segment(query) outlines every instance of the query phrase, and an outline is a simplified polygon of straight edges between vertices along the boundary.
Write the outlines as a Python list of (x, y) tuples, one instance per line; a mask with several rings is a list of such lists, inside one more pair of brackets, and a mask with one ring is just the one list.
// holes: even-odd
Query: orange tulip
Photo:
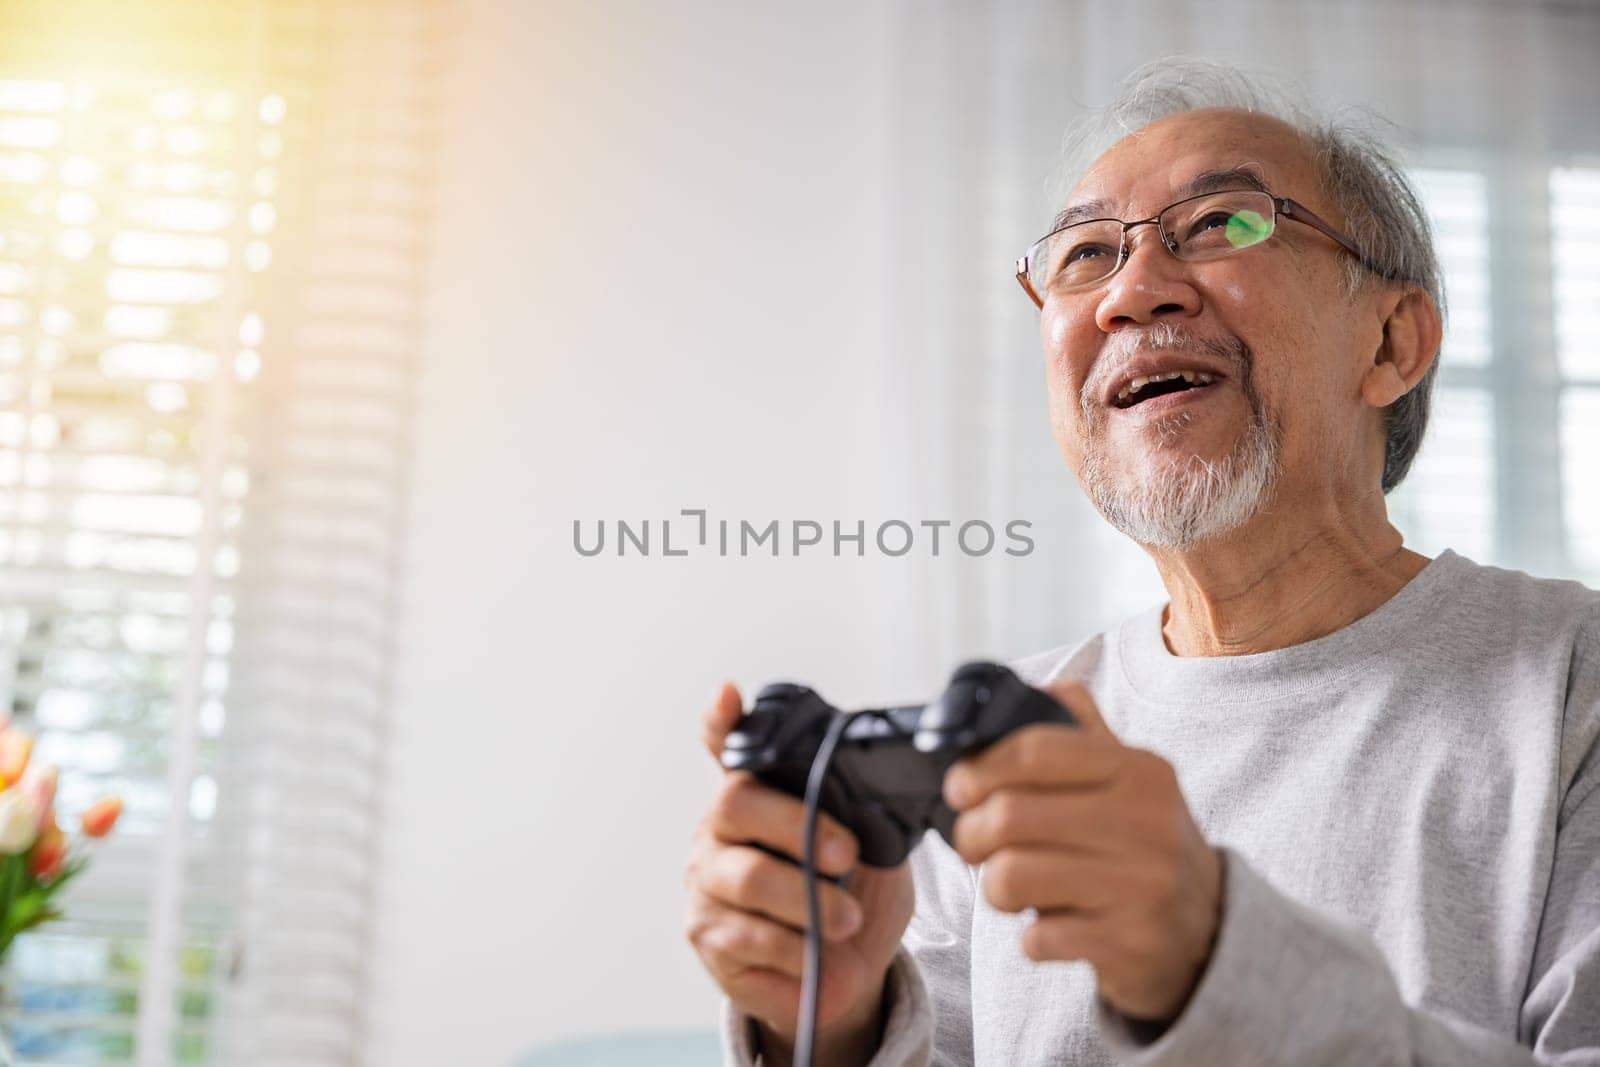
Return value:
[(51, 881), (58, 876), (65, 862), (67, 850), (67, 840), (64, 834), (52, 819), (43, 831), (33, 847), (28, 864), (28, 868), (35, 878), (45, 882)]
[(122, 811), (123, 803), (120, 798), (106, 798), (98, 801), (85, 811), (82, 817), (82, 830), (88, 837), (99, 838), (109, 833), (116, 823)]
[(21, 779), (28, 764), (35, 739), (28, 731), (17, 728), (9, 728), (0, 733), (0, 777), (8, 784), (17, 782)]
[(42, 833), (47, 823), (53, 821), (53, 805), (59, 778), (59, 769), (53, 766), (40, 767), (36, 764), (17, 785), (18, 790), (31, 799), (37, 810), (38, 831)]

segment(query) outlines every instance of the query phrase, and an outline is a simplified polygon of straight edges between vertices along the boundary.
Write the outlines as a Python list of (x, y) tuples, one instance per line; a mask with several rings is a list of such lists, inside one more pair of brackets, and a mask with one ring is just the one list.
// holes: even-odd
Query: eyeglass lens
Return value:
[[(1254, 190), (1215, 193), (1182, 201), (1163, 210), (1158, 218), (1161, 231), (1172, 243), (1173, 254), (1182, 260), (1205, 260), (1227, 255), (1264, 242), (1274, 231), (1274, 206), (1270, 196)], [(1039, 241), (1030, 252), (1030, 281), (1038, 292), (1071, 291), (1092, 285), (1112, 275), (1127, 252), (1124, 224), (1115, 220), (1093, 220), (1064, 228)]]

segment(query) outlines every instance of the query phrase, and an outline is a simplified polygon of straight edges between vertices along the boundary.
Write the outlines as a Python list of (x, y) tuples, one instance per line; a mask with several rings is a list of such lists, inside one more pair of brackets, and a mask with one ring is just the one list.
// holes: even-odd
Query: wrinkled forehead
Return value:
[[(1311, 145), (1291, 125), (1270, 116), (1231, 109), (1204, 109), (1168, 116), (1126, 135), (1092, 163), (1067, 198), (1062, 211), (1082, 218), (1085, 208), (1106, 209), (1106, 215), (1127, 219), (1146, 216), (1189, 193), (1219, 184), (1215, 177), (1237, 171), (1252, 176), (1277, 195), (1299, 199), (1314, 207), (1323, 203)], [(1257, 184), (1245, 177), (1244, 184)]]

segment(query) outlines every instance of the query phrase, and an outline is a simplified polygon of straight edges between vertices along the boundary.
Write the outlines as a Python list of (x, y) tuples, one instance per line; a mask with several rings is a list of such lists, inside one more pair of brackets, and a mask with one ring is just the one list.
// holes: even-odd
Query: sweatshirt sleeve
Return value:
[[(974, 884), (973, 871), (937, 833), (929, 832), (910, 854), (916, 895), (915, 911), (889, 973), (889, 1008), (883, 1042), (869, 1067), (973, 1067), (973, 1047), (970, 992), (970, 945)], [(756, 1067), (760, 1064), (753, 1021), (724, 998), (722, 1036), (726, 1067)]]
[(1593, 792), (1570, 813), (1560, 840), (1540, 943), (1551, 938), (1543, 968), (1535, 970), (1524, 1005), (1522, 1043), (1451, 1017), (1407, 1006), (1380, 950), (1364, 929), (1304, 906), (1278, 892), (1234, 851), (1222, 849), (1226, 870), (1223, 918), (1211, 961), (1179, 1019), (1153, 1040), (1100, 1000), (1095, 1007), (1101, 1034), (1123, 1067), (1169, 1067), (1221, 1062), (1235, 1067), (1363, 1065), (1369, 1067), (1593, 1067), (1600, 1062), (1600, 794)]
[(1575, 642), (1563, 725), (1562, 778), (1567, 783), (1557, 822), (1556, 848), (1526, 998), (1522, 1006), (1519, 1037), (1544, 1064), (1600, 1064), (1600, 612), (1594, 613)]

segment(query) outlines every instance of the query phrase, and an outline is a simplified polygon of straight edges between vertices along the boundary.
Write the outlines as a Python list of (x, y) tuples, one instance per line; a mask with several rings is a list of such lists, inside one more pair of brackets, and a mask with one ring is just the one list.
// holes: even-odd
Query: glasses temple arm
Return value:
[(1016, 267), (1016, 276), (1019, 283), (1032, 301), (1042, 310), (1043, 306), (1043, 301), (1040, 296), (1035, 290), (1028, 277), (1030, 265), (1028, 255), (1024, 255), (1018, 259)]
[(1399, 281), (1408, 280), (1372, 260), (1357, 247), (1355, 243), (1303, 205), (1293, 199), (1279, 198), (1275, 201), (1279, 212), (1287, 217), (1313, 227), (1334, 240), (1350, 253), (1367, 269), (1388, 280)]

